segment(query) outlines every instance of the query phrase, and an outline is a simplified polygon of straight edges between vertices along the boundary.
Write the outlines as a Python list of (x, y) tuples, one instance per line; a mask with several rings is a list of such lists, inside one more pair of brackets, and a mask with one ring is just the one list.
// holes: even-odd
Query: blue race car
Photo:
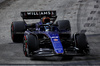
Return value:
[[(26, 57), (37, 56), (51, 56), (58, 55), (56, 56), (70, 55), (87, 54), (89, 53), (89, 45), (86, 39), (86, 35), (84, 33), (80, 33), (79, 35), (79, 33), (73, 34), (73, 37), (71, 34), (71, 29), (69, 20), (59, 20), (55, 22), (56, 18), (57, 18), (56, 11), (28, 11), (26, 12), (21, 12), (21, 16), (23, 19), (23, 21), (18, 21), (12, 22), (11, 27), (11, 37), (13, 42), (23, 42), (23, 50)], [(28, 24), (27, 24), (25, 20), (29, 19), (40, 19), (40, 21), (36, 23)]]

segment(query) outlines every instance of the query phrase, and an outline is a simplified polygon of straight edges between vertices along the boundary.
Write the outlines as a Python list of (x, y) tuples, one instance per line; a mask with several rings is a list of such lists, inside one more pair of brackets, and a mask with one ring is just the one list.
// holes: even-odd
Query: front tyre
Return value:
[(23, 50), (25, 56), (27, 57), (31, 57), (31, 55), (32, 55), (34, 51), (39, 49), (39, 42), (37, 38), (33, 35), (25, 35), (24, 37)]
[(86, 35), (84, 34), (77, 34), (75, 35), (76, 47), (80, 49), (76, 52), (81, 53), (86, 55), (89, 54), (90, 50), (89, 52), (89, 45), (86, 39)]

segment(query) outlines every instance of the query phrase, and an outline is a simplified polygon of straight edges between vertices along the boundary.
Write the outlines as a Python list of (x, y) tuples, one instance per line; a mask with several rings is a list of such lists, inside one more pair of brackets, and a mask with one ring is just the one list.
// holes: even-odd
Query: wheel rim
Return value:
[[(26, 57), (26, 54), (25, 43), (23, 45), (23, 50)], [(25, 41), (25, 40), (24, 39), (24, 41)]]
[(23, 50), (26, 57), (27, 55), (28, 57), (29, 53), (27, 42), (26, 36), (24, 36), (24, 41)]

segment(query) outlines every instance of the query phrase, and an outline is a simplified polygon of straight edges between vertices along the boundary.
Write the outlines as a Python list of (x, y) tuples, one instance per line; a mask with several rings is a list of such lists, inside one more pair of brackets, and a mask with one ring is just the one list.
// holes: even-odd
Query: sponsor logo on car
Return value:
[(54, 39), (54, 41), (58, 41), (58, 39)]

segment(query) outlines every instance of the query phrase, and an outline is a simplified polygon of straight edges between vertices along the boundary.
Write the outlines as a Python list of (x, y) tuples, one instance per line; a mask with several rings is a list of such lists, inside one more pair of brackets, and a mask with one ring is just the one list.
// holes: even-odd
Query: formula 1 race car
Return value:
[[(11, 37), (13, 42), (23, 42), (23, 51), (26, 57), (37, 56), (55, 56), (70, 55), (87, 54), (89, 53), (89, 45), (87, 41), (86, 36), (84, 33), (76, 33), (72, 35), (71, 34), (71, 29), (69, 20), (59, 20), (55, 22), (56, 18), (57, 18), (56, 11), (29, 11), (25, 12), (21, 12), (21, 16), (23, 19), (23, 21), (18, 21), (12, 22), (11, 27)], [(36, 23), (27, 24), (25, 20), (27, 20), (28, 19), (40, 19), (40, 21)]]

